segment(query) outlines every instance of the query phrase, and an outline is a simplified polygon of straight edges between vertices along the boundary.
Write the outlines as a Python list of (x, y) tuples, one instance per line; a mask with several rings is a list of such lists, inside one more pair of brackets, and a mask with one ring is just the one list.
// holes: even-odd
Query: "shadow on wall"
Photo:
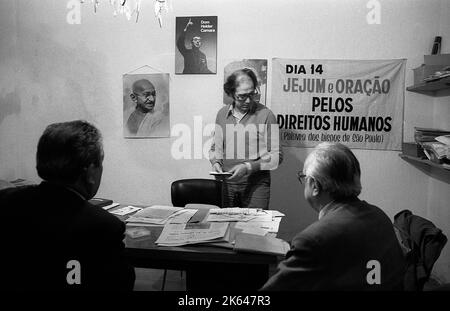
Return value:
[(290, 241), (295, 235), (317, 220), (318, 215), (308, 204), (304, 197), (304, 185), (300, 184), (297, 178), (297, 172), (303, 169), (304, 160), (307, 154), (307, 149), (301, 148), (283, 147), (284, 158), (283, 162), (278, 169), (272, 172), (270, 209), (278, 210), (286, 215), (283, 219), (280, 225), (278, 236), (283, 239)]

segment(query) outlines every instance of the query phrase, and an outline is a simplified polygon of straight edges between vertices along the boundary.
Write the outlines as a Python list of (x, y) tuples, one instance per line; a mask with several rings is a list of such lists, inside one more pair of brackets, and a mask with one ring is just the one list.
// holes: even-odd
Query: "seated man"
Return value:
[(99, 187), (102, 174), (103, 149), (100, 132), (92, 125), (84, 121), (74, 121), (62, 123), (51, 124), (45, 130), (39, 141), (37, 148), (37, 173), (44, 181), (38, 185), (4, 189), (0, 193), (0, 201), (4, 222), (1, 228), (4, 239), (1, 272), (3, 284), (12, 290), (61, 290), (68, 289), (81, 290), (132, 290), (135, 278), (134, 270), (123, 257), (124, 249), (123, 241), (125, 226), (119, 219), (100, 208), (92, 205), (88, 202), (96, 193)]
[(322, 143), (317, 146), (305, 160), (303, 171), (298, 174), (300, 182), (305, 184), (304, 195), (311, 207), (319, 213), (319, 220), (295, 236), (292, 242), (291, 249), (287, 254), (285, 260), (280, 263), (278, 272), (270, 278), (262, 288), (264, 290), (401, 290), (404, 274), (405, 262), (390, 219), (381, 209), (357, 198), (361, 191), (359, 162), (349, 148), (341, 144)]

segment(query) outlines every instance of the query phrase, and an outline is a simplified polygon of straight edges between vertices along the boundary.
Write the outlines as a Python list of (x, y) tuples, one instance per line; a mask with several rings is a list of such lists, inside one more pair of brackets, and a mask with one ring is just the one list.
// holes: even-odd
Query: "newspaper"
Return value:
[(227, 232), (229, 223), (223, 222), (213, 222), (211, 223), (199, 223), (179, 224), (167, 223), (155, 243), (161, 246), (177, 246), (200, 243), (223, 241)]
[(139, 211), (130, 217), (125, 221), (128, 223), (139, 223), (159, 225), (163, 225), (167, 223), (170, 219), (182, 214), (185, 210), (182, 208), (170, 206), (155, 205), (153, 206), (147, 207)]

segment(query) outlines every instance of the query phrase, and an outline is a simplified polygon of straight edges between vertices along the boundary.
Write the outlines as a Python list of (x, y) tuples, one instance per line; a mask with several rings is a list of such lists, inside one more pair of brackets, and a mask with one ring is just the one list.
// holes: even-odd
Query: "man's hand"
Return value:
[(214, 171), (219, 173), (223, 173), (222, 166), (221, 167), (220, 163), (215, 163), (212, 168), (213, 168)]
[(230, 181), (238, 181), (245, 176), (248, 172), (248, 170), (245, 164), (242, 163), (235, 166), (231, 169), (228, 171), (233, 174), (226, 180)]
[(188, 27), (191, 25), (193, 25), (193, 22), (191, 21), (191, 17), (186, 25), (185, 29), (184, 27), (184, 32), (186, 32)]

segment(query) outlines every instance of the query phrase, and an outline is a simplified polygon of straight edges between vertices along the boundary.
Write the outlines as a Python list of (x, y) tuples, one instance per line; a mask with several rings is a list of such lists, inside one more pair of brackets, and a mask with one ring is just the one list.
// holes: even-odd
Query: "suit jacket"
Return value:
[[(11, 290), (126, 290), (133, 290), (135, 271), (124, 258), (124, 236), (125, 226), (122, 221), (100, 208), (92, 205), (78, 194), (64, 187), (46, 182), (37, 185), (6, 189), (0, 192), (0, 205), (4, 221), (1, 227), (2, 237), (7, 241), (3, 244), (1, 272), (3, 284)], [(68, 272), (75, 272), (74, 267), (67, 264), (70, 260), (76, 260), (80, 263), (81, 284), (69, 285), (67, 281)]]
[(407, 268), (404, 283), (404, 289), (408, 291), (420, 291), (424, 289), (424, 285), (429, 278), (434, 264), (439, 257), (442, 250), (447, 242), (447, 237), (443, 234), (441, 229), (437, 228), (431, 221), (416, 215), (413, 215), (411, 211), (407, 210), (403, 210), (394, 216), (394, 226), (399, 232), (401, 242), (404, 247), (407, 264)]
[[(267, 281), (261, 290), (401, 290), (405, 267), (404, 259), (391, 222), (386, 214), (378, 208), (356, 198), (355, 198), (345, 201), (331, 204), (322, 218), (295, 236), (292, 242), (291, 249), (287, 254), (285, 260), (280, 263), (278, 272)], [(377, 260), (380, 264), (381, 284), (370, 285), (367, 281), (368, 274), (375, 271), (371, 265), (367, 265), (370, 260)]]

